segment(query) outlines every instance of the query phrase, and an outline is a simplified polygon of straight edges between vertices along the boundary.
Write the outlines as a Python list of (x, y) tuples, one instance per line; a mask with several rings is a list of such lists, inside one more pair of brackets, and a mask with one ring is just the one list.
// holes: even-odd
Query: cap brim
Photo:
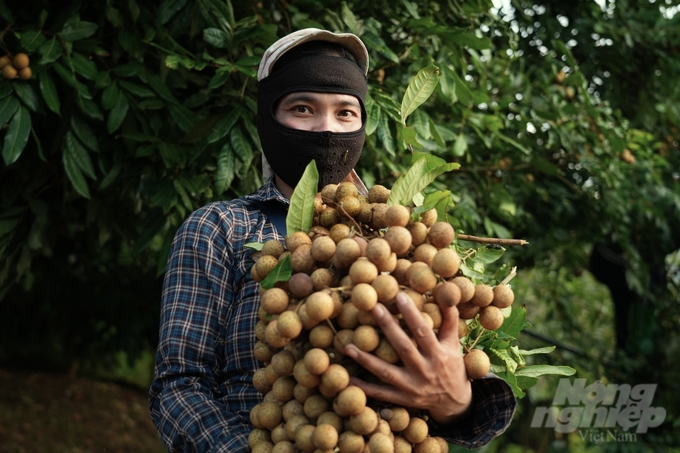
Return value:
[(313, 28), (302, 29), (285, 36), (277, 41), (265, 51), (260, 64), (257, 77), (258, 81), (269, 75), (274, 65), (279, 58), (288, 51), (301, 44), (312, 41), (325, 41), (339, 44), (347, 48), (355, 57), (360, 68), (363, 70), (364, 74), (368, 74), (368, 67), (369, 57), (367, 49), (359, 37), (351, 33), (335, 33), (325, 30)]

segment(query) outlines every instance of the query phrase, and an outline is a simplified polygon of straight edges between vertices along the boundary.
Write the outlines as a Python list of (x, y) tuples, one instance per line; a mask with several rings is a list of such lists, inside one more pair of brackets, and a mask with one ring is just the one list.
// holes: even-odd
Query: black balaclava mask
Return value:
[[(314, 159), (319, 175), (319, 190), (328, 184), (341, 182), (355, 166), (361, 154), (365, 139), (365, 129), (366, 115), (364, 102), (367, 89), (367, 80), (365, 74), (356, 64), (342, 57), (321, 55), (300, 58), (273, 72), (258, 82), (258, 102), (257, 127), (265, 156), (275, 174), (291, 187), (296, 187), (306, 167)], [(327, 131), (322, 132), (293, 129), (283, 125), (276, 120), (275, 113), (278, 102), (286, 94), (300, 91), (347, 94), (357, 97), (360, 102), (362, 113), (362, 126), (358, 131), (340, 133)]]

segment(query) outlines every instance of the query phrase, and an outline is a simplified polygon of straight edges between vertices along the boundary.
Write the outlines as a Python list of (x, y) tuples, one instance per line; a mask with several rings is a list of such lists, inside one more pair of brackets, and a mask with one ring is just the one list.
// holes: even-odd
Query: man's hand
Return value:
[(402, 406), (428, 410), (431, 417), (440, 424), (448, 424), (466, 417), (472, 407), (472, 394), (470, 382), (466, 374), (458, 336), (458, 311), (456, 307), (441, 307), (443, 319), (438, 337), (428, 325), (413, 302), (403, 291), (396, 296), (396, 304), (416, 342), (417, 347), (384, 306), (380, 303), (371, 311), (380, 329), (399, 355), (403, 364), (401, 367), (390, 364), (369, 353), (360, 350), (352, 343), (345, 348), (348, 355), (386, 384), (382, 385), (371, 384), (354, 377), (352, 383), (362, 388), (367, 396)]

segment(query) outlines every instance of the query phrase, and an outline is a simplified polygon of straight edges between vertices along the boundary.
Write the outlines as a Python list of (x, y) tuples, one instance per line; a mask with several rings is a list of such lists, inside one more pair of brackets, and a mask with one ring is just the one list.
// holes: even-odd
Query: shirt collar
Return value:
[(257, 191), (251, 194), (242, 197), (247, 200), (251, 200), (266, 201), (275, 200), (280, 202), (286, 205), (289, 205), (289, 200), (279, 191), (274, 182), (274, 177), (272, 174), (266, 181)]

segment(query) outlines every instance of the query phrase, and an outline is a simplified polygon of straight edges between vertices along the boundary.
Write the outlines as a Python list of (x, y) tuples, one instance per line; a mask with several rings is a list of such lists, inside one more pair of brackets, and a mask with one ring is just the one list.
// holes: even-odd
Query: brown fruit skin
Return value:
[(414, 223), (409, 223), (406, 227), (412, 235), (412, 244), (416, 247), (424, 243), (427, 239), (428, 227), (424, 223), (420, 222), (412, 222)]
[(479, 307), (485, 307), (492, 303), (493, 297), (493, 291), (491, 287), (485, 284), (479, 284), (475, 286), (475, 292), (470, 302)]
[(314, 291), (314, 287), (312, 279), (307, 273), (299, 272), (292, 275), (288, 282), (289, 291), (294, 298), (298, 299), (302, 299), (310, 295)]
[(465, 320), (474, 318), (479, 312), (480, 307), (475, 305), (470, 302), (466, 302), (464, 303), (458, 303), (457, 307), (459, 311), (459, 317)]
[(439, 249), (445, 248), (451, 244), (454, 238), (454, 230), (452, 226), (447, 222), (437, 222), (430, 227), (428, 234), (428, 242), (433, 245)]
[(377, 237), (370, 240), (367, 245), (365, 255), (369, 260), (377, 266), (383, 265), (389, 258), (392, 252), (389, 244), (386, 239), (381, 237)]
[(383, 203), (372, 203), (371, 208), (372, 212), (370, 226), (375, 229), (382, 229), (387, 227), (385, 220), (385, 214), (389, 206)]
[(397, 226), (393, 226), (388, 229), (384, 237), (390, 245), (391, 249), (398, 257), (405, 256), (408, 252), (412, 244), (412, 238), (410, 232), (405, 227)]
[(11, 63), (11, 60), (9, 56), (5, 55), (5, 56), (0, 57), (0, 70), (4, 69), (4, 67)]
[(32, 71), (30, 67), (26, 67), (26, 68), (21, 69), (18, 74), (19, 78), (23, 80), (29, 80), (32, 76)]
[(339, 184), (329, 184), (325, 186), (324, 186), (321, 191), (321, 196), (322, 200), (326, 203), (333, 203), (335, 200), (336, 193), (338, 185)]
[(437, 283), (437, 278), (434, 272), (428, 266), (424, 266), (415, 269), (409, 276), (409, 286), (414, 290), (422, 294), (423, 294), (433, 289)]
[(335, 197), (334, 199), (337, 204), (344, 198), (349, 196), (356, 198), (358, 195), (358, 189), (354, 183), (347, 181), (343, 181), (338, 184), (335, 193)]
[(319, 221), (320, 225), (326, 228), (331, 228), (340, 222), (340, 214), (337, 209), (332, 207), (328, 207), (320, 213), (319, 217)]
[(400, 205), (391, 205), (385, 213), (385, 221), (388, 227), (397, 226), (406, 227), (410, 220), (410, 211), (407, 207)]
[(461, 295), (459, 287), (455, 284), (447, 281), (437, 285), (433, 290), (433, 296), (436, 302), (441, 306), (445, 307), (449, 307), (457, 305), (460, 301)]
[(493, 305), (489, 305), (489, 306), (482, 308), (479, 314), (480, 323), (485, 329), (490, 330), (495, 330), (499, 328), (503, 324), (504, 318), (500, 308)]
[(425, 226), (429, 228), (433, 226), (437, 221), (438, 217), (438, 214), (436, 208), (434, 208), (428, 211), (427, 211), (421, 215), (421, 222), (426, 225)]
[(286, 236), (285, 241), (286, 247), (291, 254), (298, 247), (305, 244), (311, 245), (312, 243), (311, 238), (306, 233), (298, 231), (293, 233)]
[(327, 236), (319, 236), (312, 241), (311, 252), (312, 255), (315, 260), (320, 262), (324, 262), (330, 259), (334, 256), (336, 249), (336, 243), (331, 237)]
[(261, 251), (263, 255), (269, 255), (273, 256), (278, 259), (285, 251), (282, 243), (277, 240), (273, 239), (265, 242), (263, 246)]
[(386, 203), (390, 193), (389, 189), (382, 185), (375, 185), (369, 189), (368, 198), (368, 203)]
[(413, 260), (416, 261), (425, 263), (429, 266), (432, 266), (433, 261), (434, 257), (437, 253), (438, 249), (432, 245), (428, 243), (423, 243), (416, 247), (413, 253)]
[(7, 65), (2, 69), (2, 73), (4, 78), (10, 80), (16, 78), (17, 74), (17, 70), (11, 65)]
[(344, 224), (336, 224), (331, 227), (329, 231), (330, 238), (334, 240), (337, 245), (342, 239), (348, 238), (351, 230), (349, 226)]
[(316, 266), (316, 261), (311, 252), (312, 246), (307, 243), (296, 248), (291, 254), (291, 266), (294, 272), (298, 273), (300, 272), (308, 274), (312, 273)]
[(14, 67), (18, 70), (24, 69), (25, 68), (29, 66), (30, 62), (29, 56), (24, 53), (19, 53), (14, 56), (12, 63)]
[(359, 244), (351, 238), (345, 238), (338, 242), (336, 248), (336, 253), (333, 259), (333, 264), (340, 269), (347, 269), (361, 254), (361, 249)]
[(507, 285), (498, 285), (493, 288), (493, 293), (494, 297), (492, 303), (494, 305), (499, 308), (505, 308), (510, 306), (514, 301), (514, 293), (512, 289)]
[(463, 303), (470, 301), (474, 295), (475, 287), (474, 283), (468, 278), (463, 276), (452, 278), (451, 282), (458, 286), (461, 292), (461, 297), (460, 302)]
[(441, 447), (438, 441), (433, 437), (427, 437), (421, 442), (415, 445), (414, 453), (441, 453)]
[(422, 418), (416, 417), (412, 417), (410, 420), (408, 425), (402, 434), (410, 443), (416, 444), (422, 442), (428, 435), (429, 430), (426, 422)]
[(455, 250), (448, 248), (444, 248), (439, 250), (433, 258), (431, 266), (434, 272), (441, 276), (443, 278), (450, 278), (457, 274), (460, 266), (460, 258)]
[(465, 354), (464, 359), (465, 368), (469, 378), (474, 379), (481, 379), (489, 373), (490, 369), (490, 361), (488, 355), (483, 351), (479, 349), (472, 349)]

